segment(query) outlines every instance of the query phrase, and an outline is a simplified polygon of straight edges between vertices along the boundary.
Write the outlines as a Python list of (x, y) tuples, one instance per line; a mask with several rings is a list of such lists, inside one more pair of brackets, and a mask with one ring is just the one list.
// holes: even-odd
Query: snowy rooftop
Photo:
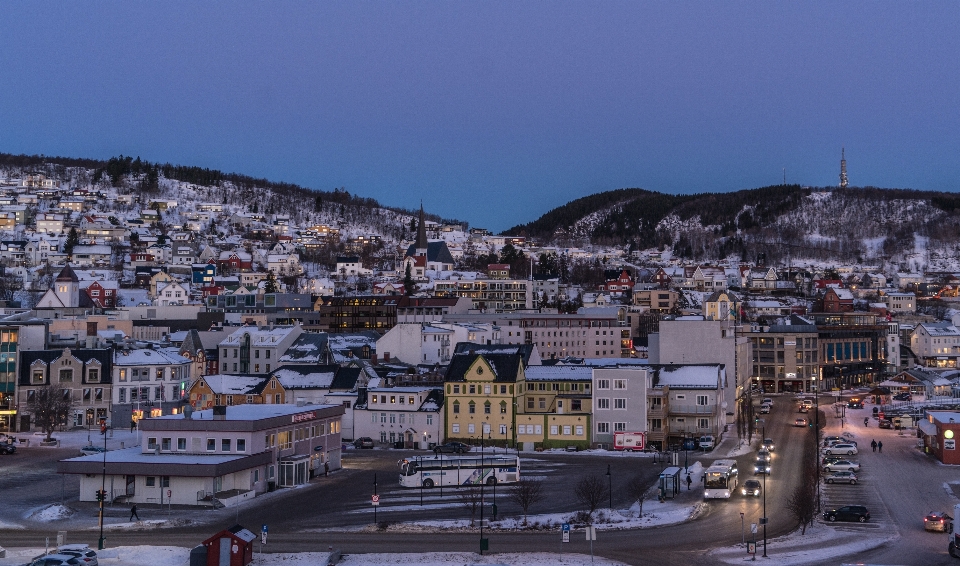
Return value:
[(541, 365), (539, 366), (530, 366), (525, 369), (525, 377), (527, 381), (588, 381), (592, 380), (593, 366), (573, 365), (563, 365), (545, 366)]
[(119, 352), (115, 355), (114, 364), (120, 366), (164, 365), (179, 364), (190, 364), (190, 360), (177, 354), (158, 350), (144, 349), (136, 349), (132, 350)]
[(684, 366), (663, 366), (659, 368), (659, 379), (658, 386), (683, 387), (712, 388), (717, 386), (719, 382), (719, 377), (718, 365), (688, 365)]
[(318, 372), (303, 374), (297, 371), (286, 369), (275, 371), (273, 375), (280, 381), (284, 388), (291, 389), (324, 388), (328, 389), (331, 385), (335, 377), (335, 372)]
[(220, 455), (216, 454), (187, 454), (143, 452), (140, 446), (129, 448), (109, 451), (104, 453), (87, 455), (65, 460), (71, 462), (92, 462), (99, 463), (104, 461), (105, 453), (107, 463), (140, 463), (185, 465), (192, 464), (219, 464), (248, 457), (249, 454)]
[[(262, 420), (277, 417), (289, 416), (337, 406), (339, 405), (310, 405), (298, 406), (286, 404), (244, 404), (227, 406), (225, 420), (230, 421), (245, 421)], [(213, 409), (208, 410), (194, 411), (190, 417), (194, 420), (213, 420)], [(184, 414), (178, 414), (152, 418), (148, 420), (184, 420)]]

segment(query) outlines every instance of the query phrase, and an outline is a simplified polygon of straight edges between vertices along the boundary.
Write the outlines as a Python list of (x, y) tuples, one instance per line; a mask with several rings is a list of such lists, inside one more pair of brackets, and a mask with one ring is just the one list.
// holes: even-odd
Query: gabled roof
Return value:
[(495, 374), (494, 382), (516, 382), (523, 363), (520, 354), (468, 354), (455, 354), (452, 358), (445, 377), (445, 381), (465, 381), (464, 376), (477, 359), (482, 358), (491, 366)]
[(722, 364), (691, 364), (689, 365), (650, 365), (649, 369), (653, 375), (653, 383), (654, 387), (668, 386), (672, 389), (714, 389), (722, 387), (723, 375), (724, 370)]
[[(450, 253), (445, 241), (432, 241), (427, 244), (427, 261), (429, 262), (454, 264), (454, 259)], [(415, 256), (417, 248), (415, 243), (408, 247), (406, 256), (411, 257)]]
[(196, 383), (203, 381), (216, 394), (237, 395), (256, 394), (262, 392), (264, 385), (268, 382), (268, 378), (256, 376), (215, 374), (203, 376), (197, 379)]
[(335, 364), (330, 365), (290, 366), (282, 366), (271, 372), (271, 376), (277, 378), (286, 390), (297, 389), (301, 390), (312, 389), (330, 389), (340, 367)]
[(77, 275), (68, 263), (65, 266), (60, 273), (56, 278), (56, 282), (79, 282)]
[(471, 353), (478, 354), (519, 354), (526, 368), (531, 364), (530, 359), (535, 347), (533, 344), (492, 344), (488, 345), (469, 342), (458, 342), (454, 349), (454, 354), (467, 354)]

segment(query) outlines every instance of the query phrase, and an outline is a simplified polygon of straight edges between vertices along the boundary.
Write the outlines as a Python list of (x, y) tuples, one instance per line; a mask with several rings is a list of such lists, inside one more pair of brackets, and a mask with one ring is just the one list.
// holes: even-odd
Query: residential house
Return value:
[(19, 351), (19, 379), (17, 394), (20, 411), (20, 429), (23, 433), (31, 429), (32, 414), (30, 408), (39, 389), (49, 386), (60, 389), (64, 398), (72, 402), (70, 413), (62, 424), (67, 427), (96, 425), (104, 421), (112, 424), (116, 422), (111, 413), (112, 350), (108, 349), (78, 349), (65, 348), (47, 350)]
[(426, 449), (443, 441), (444, 437), (443, 405), (444, 401), (442, 388), (426, 386), (409, 386), (405, 387), (372, 387), (362, 391), (353, 408), (354, 414), (354, 438), (369, 437), (381, 446), (392, 447), (402, 446), (407, 449)]
[(113, 358), (113, 385), (112, 400), (115, 426), (124, 426), (128, 422), (135, 422), (145, 418), (171, 414), (180, 409), (191, 381), (192, 362), (188, 358), (181, 356), (176, 348), (154, 349), (134, 349), (125, 348), (115, 351)]
[(225, 374), (267, 374), (278, 365), (278, 361), (303, 332), (300, 326), (267, 328), (243, 327), (228, 336), (220, 342), (220, 373)]

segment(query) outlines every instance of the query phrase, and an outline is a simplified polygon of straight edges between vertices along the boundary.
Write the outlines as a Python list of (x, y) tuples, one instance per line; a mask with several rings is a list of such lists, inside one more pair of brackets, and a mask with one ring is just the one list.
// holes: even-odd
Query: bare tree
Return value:
[(28, 399), (27, 406), (35, 423), (46, 435), (46, 440), (51, 441), (53, 431), (56, 426), (66, 421), (73, 407), (74, 403), (70, 395), (70, 390), (52, 384), (48, 384), (35, 390), (34, 394)]
[(604, 481), (597, 475), (590, 475), (582, 478), (577, 484), (574, 492), (577, 499), (587, 510), (590, 516), (600, 505), (604, 499), (607, 489)]
[(524, 515), (523, 524), (527, 525), (527, 517), (529, 508), (543, 499), (544, 495), (542, 481), (522, 478), (510, 488), (510, 499), (521, 507)]
[(474, 526), (476, 513), (482, 503), (480, 486), (470, 486), (461, 488), (457, 493), (458, 498), (461, 504), (470, 511), (470, 525)]
[(804, 534), (807, 526), (812, 523), (815, 515), (816, 506), (815, 499), (815, 490), (812, 482), (804, 479), (801, 484), (796, 486), (791, 497), (787, 502), (786, 507), (788, 511), (801, 525), (801, 534)]
[(640, 507), (638, 517), (642, 517), (642, 508), (645, 494), (648, 488), (648, 485), (642, 475), (639, 474), (634, 476), (630, 479), (625, 487), (626, 494), (633, 500), (637, 501)]

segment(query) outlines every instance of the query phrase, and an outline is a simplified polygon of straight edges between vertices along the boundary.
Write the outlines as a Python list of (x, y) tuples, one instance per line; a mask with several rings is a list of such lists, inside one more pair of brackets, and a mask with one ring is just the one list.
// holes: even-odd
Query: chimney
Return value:
[(86, 324), (86, 334), (88, 337), (92, 336), (96, 336), (98, 331), (98, 321), (88, 321)]
[(221, 421), (226, 419), (227, 407), (223, 405), (213, 406), (213, 420), (217, 421)]
[(383, 357), (383, 362), (385, 363), (389, 363), (390, 361), (390, 353), (388, 352), (384, 352)]

